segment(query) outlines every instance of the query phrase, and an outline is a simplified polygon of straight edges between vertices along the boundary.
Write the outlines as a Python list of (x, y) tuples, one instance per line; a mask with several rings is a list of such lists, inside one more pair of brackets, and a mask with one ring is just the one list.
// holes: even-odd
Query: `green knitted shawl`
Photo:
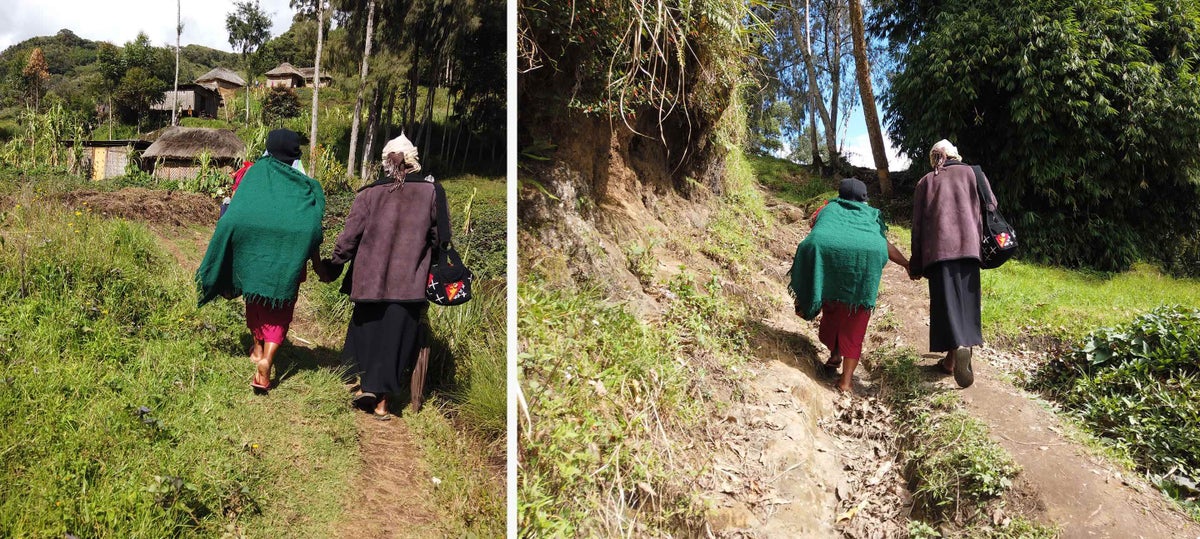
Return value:
[(206, 253), (195, 275), (201, 306), (219, 295), (229, 298), (244, 295), (246, 299), (276, 306), (296, 300), (301, 276), (305, 271), (305, 261), (321, 244), (325, 199), (320, 184), (292, 167), (270, 156), (263, 156), (246, 173), (225, 214), (219, 219)]
[(883, 268), (888, 260), (885, 224), (879, 210), (864, 203), (839, 198), (831, 200), (821, 211), (816, 223), (809, 234), (797, 247), (792, 266), (789, 291), (796, 300), (797, 308), (805, 319), (812, 320), (820, 311), (824, 301), (838, 301), (854, 307), (873, 309), (876, 302)]

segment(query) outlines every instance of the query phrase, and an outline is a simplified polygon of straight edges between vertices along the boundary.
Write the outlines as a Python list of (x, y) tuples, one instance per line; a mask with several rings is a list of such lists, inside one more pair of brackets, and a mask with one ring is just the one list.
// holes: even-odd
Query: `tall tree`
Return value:
[(108, 126), (108, 138), (112, 139), (113, 97), (120, 83), (124, 70), (123, 61), (120, 50), (115, 46), (106, 42), (100, 42), (97, 49), (97, 65), (100, 72), (99, 87), (107, 99), (106, 113)]
[(317, 156), (316, 152), (318, 125), (320, 74), (320, 69), (324, 31), (324, 0), (318, 0), (317, 11), (318, 22), (317, 27), (317, 43), (314, 66), (313, 90), (311, 120), (309, 158), (310, 156), (310, 174), (315, 176), (317, 172)]
[(40, 99), (43, 85), (49, 78), (48, 66), (41, 48), (36, 46), (32, 51), (28, 60), (22, 72), (24, 78), (31, 93), (35, 112), (40, 108)]
[(179, 100), (178, 95), (179, 66), (180, 48), (180, 44), (183, 27), (181, 20), (181, 0), (177, 0), (177, 23), (176, 27), (177, 33), (177, 41), (175, 49), (175, 68), (173, 92), (172, 116), (171, 125), (178, 125)]
[(253, 77), (250, 57), (270, 36), (269, 30), (271, 25), (270, 19), (262, 9), (258, 0), (252, 2), (247, 0), (236, 2), (234, 12), (228, 14), (226, 20), (226, 27), (229, 34), (229, 44), (240, 52), (247, 77), (246, 98), (246, 123), (249, 124), (250, 100), (250, 94)]
[(368, 0), (368, 13), (358, 89), (352, 121), (349, 148), (348, 161), (346, 175), (348, 179), (353, 177), (356, 162), (359, 127), (362, 107), (368, 72), (368, 67), (371, 51), (374, 26), (375, 0)]
[(858, 85), (861, 93), (861, 102), (873, 158), (882, 195), (885, 199), (891, 196), (892, 190), (886, 153), (875, 103), (866, 44), (861, 0), (849, 0), (852, 37)]

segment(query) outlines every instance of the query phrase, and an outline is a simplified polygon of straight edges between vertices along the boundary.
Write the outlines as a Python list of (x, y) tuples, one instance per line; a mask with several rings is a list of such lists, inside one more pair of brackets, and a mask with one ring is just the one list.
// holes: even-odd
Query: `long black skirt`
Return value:
[(947, 352), (962, 346), (966, 347), (982, 345), (981, 319), (980, 270), (978, 259), (960, 259), (936, 263), (928, 267), (924, 272), (929, 281), (930, 303), (930, 352)]
[(360, 377), (360, 384), (363, 391), (378, 394), (399, 394), (402, 388), (407, 388), (423, 339), (422, 321), (428, 306), (425, 302), (405, 303), (364, 302), (356, 303), (348, 329), (343, 354), (346, 365)]

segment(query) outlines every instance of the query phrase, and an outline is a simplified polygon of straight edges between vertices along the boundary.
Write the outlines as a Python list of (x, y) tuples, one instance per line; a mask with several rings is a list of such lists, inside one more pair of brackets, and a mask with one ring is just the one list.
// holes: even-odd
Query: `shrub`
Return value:
[(1069, 355), (1051, 362), (1039, 372), (1034, 384), (1081, 417), (1089, 428), (1127, 450), (1140, 469), (1151, 475), (1163, 489), (1177, 498), (1195, 498), (1200, 492), (1196, 487), (1200, 477), (1200, 431), (1194, 427), (1200, 423), (1200, 310), (1165, 306), (1136, 317), (1126, 325), (1095, 330)]
[(299, 98), (293, 89), (279, 86), (270, 88), (263, 102), (261, 114), (263, 123), (282, 128), (283, 119), (294, 118), (300, 115), (301, 110)]

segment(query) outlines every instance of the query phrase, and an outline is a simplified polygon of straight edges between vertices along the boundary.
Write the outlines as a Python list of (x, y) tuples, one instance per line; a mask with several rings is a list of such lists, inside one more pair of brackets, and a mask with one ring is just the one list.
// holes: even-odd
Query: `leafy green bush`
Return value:
[(1161, 238), (1176, 229), (1195, 229), (1200, 223), (1200, 194), (1194, 179), (1200, 166), (1200, 84), (1195, 83), (1200, 72), (1200, 4), (1135, 0), (1018, 0), (939, 3), (935, 9), (920, 1), (903, 0), (877, 12), (895, 47), (904, 51), (884, 102), (893, 136), (917, 164), (927, 163), (927, 152), (934, 142), (946, 137), (956, 144), (968, 162), (982, 165), (992, 181), (1000, 203), (1022, 236), (1022, 254), (1047, 262), (1110, 271), (1127, 269), (1137, 259), (1163, 258)]
[(1128, 324), (1094, 331), (1069, 356), (1054, 360), (1041, 370), (1035, 380), (1035, 385), (1079, 415), (1090, 429), (1124, 448), (1142, 470), (1151, 475), (1164, 490), (1180, 499), (1191, 499), (1194, 506), (1200, 480), (1200, 413), (1200, 310), (1180, 307), (1161, 307), (1137, 317)]
[(269, 125), (282, 125), (282, 120), (299, 116), (301, 109), (299, 99), (295, 91), (290, 88), (276, 86), (268, 90), (262, 105), (262, 123)]

